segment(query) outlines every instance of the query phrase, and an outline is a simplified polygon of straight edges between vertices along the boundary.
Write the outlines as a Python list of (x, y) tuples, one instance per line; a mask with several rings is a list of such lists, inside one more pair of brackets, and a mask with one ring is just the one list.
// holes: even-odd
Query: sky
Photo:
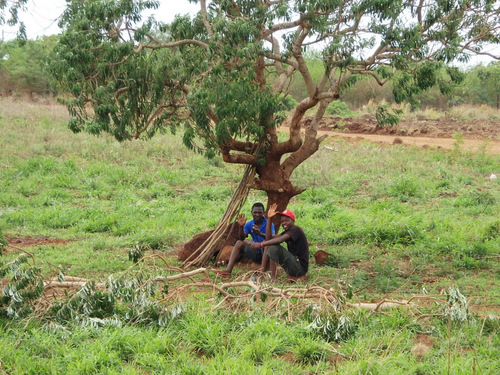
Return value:
[[(35, 39), (38, 37), (52, 35), (60, 33), (60, 29), (57, 26), (58, 18), (63, 12), (66, 6), (66, 0), (29, 0), (26, 11), (20, 14), (20, 18), (26, 24), (28, 39)], [(190, 4), (187, 0), (160, 0), (161, 6), (155, 13), (155, 18), (161, 21), (168, 22), (172, 20), (176, 14), (196, 13), (198, 9), (199, 5)], [(1, 38), (6, 41), (16, 38), (17, 27), (9, 27), (6, 25), (1, 25)]]

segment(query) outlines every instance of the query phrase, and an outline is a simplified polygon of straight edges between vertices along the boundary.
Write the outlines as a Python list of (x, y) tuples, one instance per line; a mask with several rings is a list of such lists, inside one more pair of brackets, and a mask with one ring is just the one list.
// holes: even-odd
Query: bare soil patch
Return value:
[[(349, 118), (326, 116), (320, 121), (319, 133), (335, 137), (347, 138), (355, 142), (365, 140), (377, 143), (401, 145), (412, 145), (420, 147), (434, 147), (452, 150), (456, 146), (464, 150), (475, 152), (483, 151), (493, 155), (500, 155), (500, 120), (490, 119), (482, 119), (466, 120), (450, 118), (431, 119), (423, 118), (418, 118), (407, 120), (402, 120), (395, 126), (380, 127), (374, 116), (367, 115), (357, 118)], [(308, 117), (303, 120), (305, 126), (311, 123), (313, 117)]]
[[(395, 126), (391, 126), (381, 127), (377, 122), (374, 116), (367, 115), (357, 118), (325, 117), (321, 120), (319, 130), (339, 131), (349, 133), (355, 133), (385, 135), (405, 136), (439, 138), (453, 138), (454, 135), (460, 133), (464, 138), (481, 140), (485, 138), (492, 139), (500, 139), (500, 120), (486, 119), (487, 120), (480, 119), (466, 120), (450, 118), (431, 119), (423, 118), (418, 118), (407, 120), (402, 120)], [(311, 118), (306, 118), (306, 124), (311, 121)]]
[(21, 247), (38, 245), (53, 244), (67, 244), (69, 241), (56, 238), (52, 238), (45, 236), (40, 235), (32, 236), (19, 236), (8, 234), (4, 234), (4, 237), (7, 239), (8, 245), (12, 246)]

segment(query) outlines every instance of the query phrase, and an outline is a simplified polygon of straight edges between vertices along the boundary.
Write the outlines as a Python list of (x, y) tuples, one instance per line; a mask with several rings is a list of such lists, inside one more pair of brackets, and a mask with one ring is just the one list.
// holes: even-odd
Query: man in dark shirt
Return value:
[[(295, 225), (295, 216), (291, 210), (285, 210), (282, 212), (276, 212), (277, 204), (273, 204), (269, 207), (268, 214), (268, 226), (271, 222), (271, 218), (277, 215), (281, 215), (281, 224), (284, 230), (282, 234), (273, 236), (270, 230), (266, 230), (266, 240), (260, 243), (253, 243), (251, 247), (255, 248), (261, 247), (265, 249), (262, 261), (261, 271), (265, 272), (269, 262), (269, 268), (271, 272), (271, 280), (276, 281), (276, 268), (278, 263), (282, 267), (289, 276), (289, 280), (294, 280), (306, 274), (308, 270), (309, 260), (309, 248), (307, 239), (304, 232), (301, 227)], [(287, 249), (280, 245), (283, 241), (287, 243)]]

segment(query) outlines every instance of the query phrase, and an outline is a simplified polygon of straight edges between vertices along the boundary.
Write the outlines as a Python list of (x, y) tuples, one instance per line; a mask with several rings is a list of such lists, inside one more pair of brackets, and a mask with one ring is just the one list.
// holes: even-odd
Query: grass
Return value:
[[(405, 310), (391, 310), (386, 315), (352, 311), (336, 314), (322, 310), (323, 318), (338, 327), (339, 317), (346, 316), (354, 327), (339, 342), (332, 339), (336, 332), (314, 328), (312, 315), (290, 315), (286, 306), (276, 315), (266, 310), (267, 302), (249, 301), (251, 309), (236, 304), (234, 309), (213, 309), (222, 299), (214, 293), (190, 290), (180, 312), (159, 326), (146, 319), (132, 324), (117, 316), (102, 321), (82, 320), (81, 324), (40, 320), (11, 320), (0, 316), (0, 374), (43, 373), (177, 373), (181, 374), (222, 373), (265, 374), (277, 372), (294, 374), (315, 373), (371, 374), (495, 373), (499, 372), (500, 251), (500, 180), (489, 180), (491, 172), (500, 172), (500, 157), (461, 151), (459, 143), (454, 151), (386, 146), (328, 138), (321, 149), (295, 171), (294, 184), (308, 188), (289, 204), (312, 244), (312, 252), (320, 249), (335, 254), (336, 262), (324, 267), (315, 267), (312, 257), (308, 285), (313, 283), (339, 291), (352, 303), (383, 299), (407, 299), (422, 293), (439, 295), (455, 284), (467, 298), (471, 310), (467, 321), (460, 324), (439, 316), (420, 319)], [(67, 241), (26, 247), (46, 278), (64, 274), (103, 281), (132, 267), (127, 253), (136, 246), (162, 256), (172, 265), (180, 265), (176, 258), (177, 249), (196, 234), (215, 227), (243, 173), (242, 167), (224, 164), (220, 159), (207, 160), (182, 148), (180, 136), (162, 135), (149, 141), (119, 143), (110, 138), (70, 133), (65, 126), (66, 116), (61, 106), (23, 103), (3, 100), (0, 111), (1, 146), (0, 151), (0, 231), (12, 237), (40, 236)], [(252, 191), (243, 210), (248, 214), (253, 201), (267, 201), (262, 192)], [(16, 258), (20, 253), (11, 249), (0, 258), (4, 264)], [(442, 312), (442, 308), (429, 303), (420, 314)], [(433, 340), (429, 347), (417, 346), (422, 335)], [(233, 269), (236, 276), (249, 271), (242, 265)]]

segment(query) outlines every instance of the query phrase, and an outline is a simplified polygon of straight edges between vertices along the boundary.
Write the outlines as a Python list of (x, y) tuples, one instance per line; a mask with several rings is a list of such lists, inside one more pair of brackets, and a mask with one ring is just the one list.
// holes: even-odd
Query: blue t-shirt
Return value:
[[(253, 242), (260, 242), (258, 243), (265, 241), (265, 238), (254, 233), (253, 232), (253, 226), (255, 223), (253, 219), (245, 224), (243, 230), (247, 235), (250, 234), (252, 238)], [(260, 227), (260, 232), (265, 234), (266, 230), (267, 223), (267, 219), (265, 218), (264, 217), (262, 223)], [(275, 234), (274, 224), (271, 224), (271, 228), (272, 234)]]

